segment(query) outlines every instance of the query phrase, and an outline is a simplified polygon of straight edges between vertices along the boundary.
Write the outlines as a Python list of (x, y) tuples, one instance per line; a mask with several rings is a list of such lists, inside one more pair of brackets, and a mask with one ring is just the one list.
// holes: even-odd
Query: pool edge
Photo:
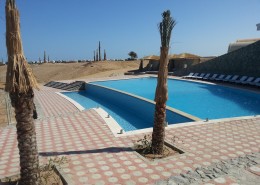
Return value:
[[(63, 91), (61, 92), (55, 92), (56, 94), (64, 98), (74, 105), (79, 111), (81, 111), (85, 110), (85, 108), (79, 104), (79, 103), (74, 100), (63, 94), (61, 93), (63, 92), (67, 92), (67, 91)], [(68, 91), (70, 92), (71, 92), (73, 91)]]

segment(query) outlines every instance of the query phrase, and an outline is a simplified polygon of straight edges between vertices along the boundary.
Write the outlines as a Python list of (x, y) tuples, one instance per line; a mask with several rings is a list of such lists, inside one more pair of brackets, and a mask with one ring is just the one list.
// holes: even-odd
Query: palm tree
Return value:
[(128, 54), (131, 58), (133, 60), (138, 57), (136, 52), (132, 51), (131, 50)]
[(171, 35), (172, 30), (176, 24), (176, 22), (170, 15), (170, 11), (168, 10), (164, 12), (163, 12), (162, 16), (163, 18), (162, 22), (158, 25), (160, 33), (161, 38), (160, 59), (160, 64), (157, 82), (157, 85), (155, 95), (155, 101), (156, 103), (155, 108), (154, 123), (152, 137), (152, 149), (155, 155), (156, 154), (162, 154), (163, 152), (164, 141), (165, 135), (165, 131), (166, 109), (166, 102), (168, 98), (167, 78), (168, 72), (167, 66), (168, 64), (168, 56), (169, 46)]
[(20, 30), (20, 21), (18, 9), (17, 9), (15, 4), (15, 0), (6, 0), (6, 42), (8, 58), (8, 62), (6, 78), (6, 85), (5, 90), (9, 93), (11, 100), (12, 105), (15, 109), (15, 115), (17, 123), (16, 127), (17, 129), (17, 135), (18, 145), (20, 157), (20, 174), (21, 176), (19, 184), (22, 185), (36, 185), (40, 184), (39, 177), (39, 162), (36, 138), (35, 126), (33, 116), (34, 104), (33, 99), (34, 97), (33, 88), (38, 88), (37, 82), (27, 62), (23, 53), (22, 43), (21, 39)]

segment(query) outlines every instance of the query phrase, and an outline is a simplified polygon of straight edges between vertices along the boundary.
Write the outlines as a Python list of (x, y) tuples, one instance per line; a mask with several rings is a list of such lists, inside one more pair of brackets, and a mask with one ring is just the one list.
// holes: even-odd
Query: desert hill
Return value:
[[(50, 81), (55, 80), (67, 80), (92, 78), (103, 77), (120, 76), (129, 70), (139, 69), (140, 60), (136, 61), (105, 61), (85, 63), (55, 63), (31, 64), (31, 67), (37, 79), (38, 83), (43, 84)], [(6, 71), (6, 66), (0, 66), (0, 88), (2, 87), (5, 81)]]
[[(36, 77), (39, 84), (44, 84), (47, 82), (54, 80), (73, 80), (80, 79), (97, 78), (117, 76), (123, 76), (125, 72), (139, 68), (140, 61), (112, 61), (114, 62), (108, 61), (101, 61), (103, 62), (81, 63), (58, 63), (52, 64), (53, 63), (36, 64), (31, 64), (31, 67)], [(6, 72), (7, 66), (0, 66), (0, 127), (3, 127), (7, 125), (7, 119), (5, 103), (5, 94), (3, 90), (5, 84)], [(14, 121), (14, 112), (12, 115)]]

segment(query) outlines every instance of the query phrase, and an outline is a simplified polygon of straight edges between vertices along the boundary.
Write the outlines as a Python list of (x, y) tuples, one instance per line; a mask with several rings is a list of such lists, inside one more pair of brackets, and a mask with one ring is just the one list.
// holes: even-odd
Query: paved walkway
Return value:
[[(135, 152), (131, 148), (136, 140), (144, 136), (140, 134), (132, 136), (118, 137), (114, 137), (103, 119), (93, 110), (79, 112), (76, 107), (66, 100), (55, 93), (58, 90), (46, 87), (42, 87), (41, 91), (35, 93), (36, 99), (41, 107), (42, 116), (46, 119), (36, 121), (36, 128), (39, 153), (42, 164), (47, 158), (55, 156), (66, 156), (70, 161), (63, 166), (64, 173), (68, 175), (75, 184), (145, 184), (164, 183), (177, 184), (173, 179), (181, 174), (190, 173), (201, 168), (206, 168), (219, 163), (244, 156), (253, 154), (259, 154), (260, 150), (260, 117), (230, 121), (203, 124), (166, 129), (166, 138), (169, 142), (178, 146), (186, 152), (180, 155), (163, 160), (151, 162), (144, 160)], [(12, 175), (19, 172), (19, 157), (16, 138), (16, 129), (13, 125), (0, 130), (0, 178)], [(215, 178), (207, 178), (201, 181), (197, 184), (218, 184), (233, 185), (242, 183), (243, 181), (230, 174)], [(253, 183), (260, 184), (259, 163), (256, 159), (255, 161), (247, 164), (247, 168), (244, 168), (252, 177), (248, 184)]]

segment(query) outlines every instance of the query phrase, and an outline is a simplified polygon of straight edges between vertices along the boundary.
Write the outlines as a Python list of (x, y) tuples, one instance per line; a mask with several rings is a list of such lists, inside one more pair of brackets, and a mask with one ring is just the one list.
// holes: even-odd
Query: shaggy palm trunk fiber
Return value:
[(168, 47), (161, 47), (160, 65), (158, 74), (158, 78), (156, 90), (155, 99), (156, 104), (155, 107), (154, 124), (152, 136), (152, 149), (155, 155), (156, 154), (162, 154), (163, 152), (164, 141), (165, 135), (165, 129), (166, 109), (166, 102), (168, 98), (167, 78), (168, 72), (168, 66), (167, 68), (168, 60)]
[(20, 19), (18, 10), (15, 4), (15, 0), (6, 0), (6, 42), (8, 57), (8, 63), (6, 77), (6, 85), (5, 89), (10, 95), (12, 105), (15, 109), (16, 119), (18, 146), (20, 158), (20, 174), (21, 178), (18, 185), (36, 185), (40, 184), (39, 171), (39, 163), (35, 127), (33, 118), (33, 114), (34, 106), (33, 99), (34, 97), (33, 88), (38, 88), (37, 83), (32, 71), (25, 58), (23, 52), (21, 37), (20, 32)]
[(20, 172), (21, 178), (18, 185), (36, 185), (41, 184), (37, 181), (39, 181), (39, 163), (37, 145), (35, 128), (33, 116), (34, 105), (33, 98), (34, 94), (32, 89), (26, 93), (16, 94), (12, 94), (11, 97), (15, 110), (17, 124), (16, 126), (17, 130), (17, 134), (18, 146), (20, 158), (20, 164), (21, 168)]

